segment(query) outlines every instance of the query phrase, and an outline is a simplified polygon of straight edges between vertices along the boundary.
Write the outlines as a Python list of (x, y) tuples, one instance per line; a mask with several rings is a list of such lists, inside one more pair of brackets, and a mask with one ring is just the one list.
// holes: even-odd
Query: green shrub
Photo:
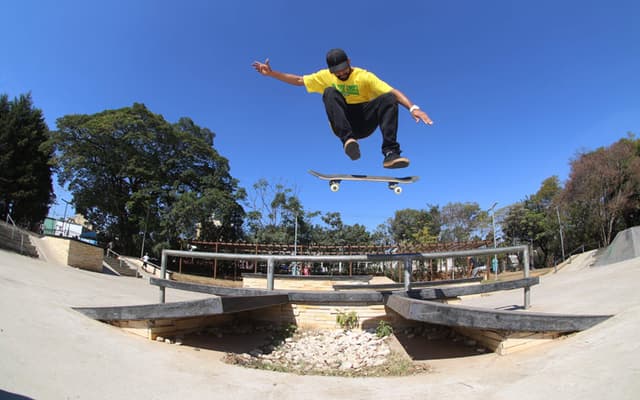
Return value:
[(377, 337), (381, 338), (389, 336), (393, 333), (393, 327), (387, 321), (381, 320), (380, 320), (376, 329), (376, 333)]
[(353, 312), (346, 313), (342, 312), (338, 313), (336, 317), (336, 321), (341, 328), (348, 330), (358, 327), (358, 317), (356, 312), (352, 311)]

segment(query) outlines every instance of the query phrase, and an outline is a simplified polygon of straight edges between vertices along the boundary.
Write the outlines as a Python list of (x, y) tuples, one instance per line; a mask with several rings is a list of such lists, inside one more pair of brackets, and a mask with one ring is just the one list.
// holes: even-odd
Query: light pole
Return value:
[[(490, 207), (488, 211), (491, 212), (492, 218), (492, 228), (493, 234), (494, 250), (497, 249), (496, 229), (495, 228), (495, 207), (497, 206), (498, 202), (494, 202), (492, 206)], [(495, 272), (495, 278), (497, 281), (498, 277), (498, 265), (497, 254), (494, 253), (494, 257), (492, 261), (492, 267), (494, 268)]]

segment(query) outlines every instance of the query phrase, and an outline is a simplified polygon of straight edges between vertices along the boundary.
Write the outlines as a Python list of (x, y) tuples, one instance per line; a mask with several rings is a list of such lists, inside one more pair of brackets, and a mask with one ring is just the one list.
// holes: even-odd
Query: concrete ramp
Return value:
[[(572, 255), (563, 262), (557, 266), (557, 270), (564, 273), (567, 272), (571, 272), (580, 271), (589, 268), (593, 266), (596, 260), (596, 256), (597, 250), (592, 250)], [(550, 275), (544, 275), (540, 278), (545, 279)]]
[(625, 230), (618, 233), (611, 244), (606, 248), (602, 254), (598, 256), (595, 266), (601, 266), (628, 260), (633, 258), (640, 257), (640, 226), (636, 226)]

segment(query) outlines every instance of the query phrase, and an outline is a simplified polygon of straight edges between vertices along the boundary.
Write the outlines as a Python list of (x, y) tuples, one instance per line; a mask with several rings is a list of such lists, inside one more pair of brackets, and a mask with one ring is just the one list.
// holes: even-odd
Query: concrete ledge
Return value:
[(452, 298), (461, 296), (485, 293), (508, 290), (519, 289), (532, 286), (539, 284), (539, 277), (531, 277), (516, 280), (468, 285), (464, 286), (456, 286), (432, 288), (426, 288), (411, 290), (407, 293), (408, 297), (425, 300), (430, 300)]
[(537, 313), (522, 311), (506, 311), (451, 305), (430, 301), (414, 299), (397, 295), (391, 295), (385, 304), (406, 319), (456, 327), (518, 331), (539, 332), (572, 332), (585, 330), (611, 317), (611, 315), (574, 315), (543, 313)]
[(163, 319), (184, 318), (222, 314), (253, 310), (287, 303), (289, 298), (285, 295), (270, 295), (266, 296), (245, 296), (222, 298), (218, 297), (200, 300), (158, 304), (108, 307), (78, 307), (72, 308), (91, 318), (103, 321), (124, 320), (142, 320)]

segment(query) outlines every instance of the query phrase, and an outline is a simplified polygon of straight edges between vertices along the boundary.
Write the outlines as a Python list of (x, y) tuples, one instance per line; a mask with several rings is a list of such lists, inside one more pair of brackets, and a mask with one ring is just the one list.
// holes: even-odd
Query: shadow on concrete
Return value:
[(224, 335), (223, 337), (218, 337), (213, 334), (191, 334), (185, 335), (182, 342), (183, 346), (188, 346), (201, 349), (205, 349), (219, 352), (240, 354), (244, 353), (248, 353), (253, 350), (264, 346), (269, 340), (270, 333), (266, 332), (257, 332), (255, 333), (239, 335), (235, 334)]
[(0, 390), (0, 399), (7, 400), (32, 400), (32, 398), (18, 394), (10, 392), (5, 391), (1, 389)]
[(469, 346), (465, 345), (463, 340), (456, 340), (448, 338), (433, 339), (429, 340), (421, 336), (412, 336), (402, 333), (396, 333), (395, 336), (406, 352), (414, 361), (424, 361), (442, 359), (460, 358), (478, 356), (486, 353), (490, 351), (477, 352), (477, 349), (482, 346)]

